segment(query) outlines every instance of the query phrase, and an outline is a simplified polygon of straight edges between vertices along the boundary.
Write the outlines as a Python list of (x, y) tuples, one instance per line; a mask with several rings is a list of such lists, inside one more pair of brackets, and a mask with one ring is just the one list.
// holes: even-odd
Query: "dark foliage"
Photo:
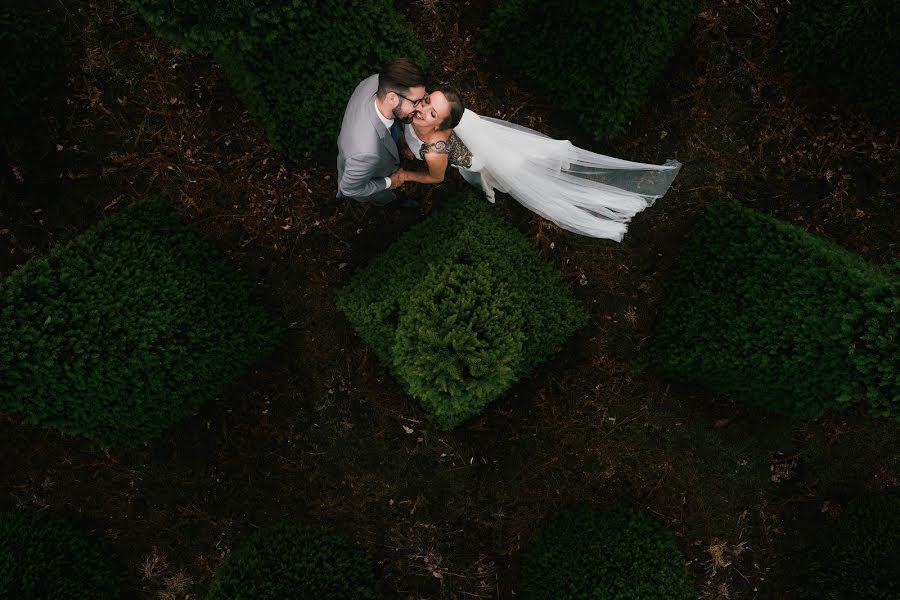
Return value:
[(577, 113), (582, 125), (600, 141), (618, 134), (635, 114), (691, 25), (701, 3), (697, 0), (621, 0), (598, 2), (591, 0), (503, 0), (490, 19), (490, 27), (483, 44), (486, 55), (496, 58), (516, 73), (533, 81), (550, 97), (559, 110)]
[(368, 560), (345, 540), (324, 530), (282, 524), (254, 534), (229, 556), (218, 570), (207, 596), (207, 600), (303, 600), (318, 598), (333, 600), (365, 600), (379, 598), (371, 566)]
[(291, 16), (296, 10), (292, 3), (279, 2), (275, 0), (128, 0), (129, 4), (136, 10), (159, 36), (184, 50), (209, 51), (244, 32), (256, 33), (254, 37), (263, 35), (263, 30), (270, 26), (270, 19), (281, 13)]
[(526, 336), (521, 304), (525, 299), (494, 273), (489, 265), (449, 262), (430, 268), (429, 274), (411, 294), (406, 307), (398, 322), (393, 358), (400, 379), (406, 383), (409, 393), (421, 401), (426, 411), (439, 423), (448, 428), (467, 416), (475, 414), (514, 383)]
[(0, 54), (3, 58), (3, 66), (0, 70), (0, 125), (6, 133), (13, 129), (32, 128), (44, 95), (59, 81), (68, 53), (62, 41), (62, 19), (46, 3), (41, 1), (7, 0), (0, 7)]
[(866, 289), (863, 293), (864, 314), (855, 321), (853, 329), (855, 337), (850, 348), (850, 359), (859, 374), (870, 409), (876, 414), (900, 418), (900, 343), (900, 279), (895, 275), (887, 283)]
[(161, 36), (185, 48), (207, 50), (212, 53), (274, 147), (293, 159), (335, 142), (346, 103), (358, 83), (395, 57), (406, 56), (424, 66), (427, 61), (411, 29), (389, 0), (310, 0), (288, 3), (242, 0), (220, 3), (209, 0), (195, 0), (185, 3), (160, 0), (131, 0), (132, 4)]
[(858, 101), (874, 115), (896, 120), (900, 90), (900, 31), (900, 4), (895, 0), (797, 0), (791, 4), (791, 11), (788, 18), (785, 45), (785, 60), (811, 82), (824, 83), (848, 99)]
[(272, 350), (280, 335), (276, 326), (254, 299), (248, 281), (225, 265), (209, 245), (191, 233), (162, 203), (146, 202), (123, 210), (69, 243), (54, 248), (47, 257), (34, 258), (0, 283), (0, 373), (0, 408), (22, 412), (29, 421), (98, 440), (105, 444), (137, 444), (159, 434), (164, 428), (186, 416)]
[(586, 314), (552, 268), (537, 255), (522, 236), (501, 220), (492, 207), (481, 198), (467, 197), (412, 229), (382, 255), (356, 274), (350, 285), (339, 293), (337, 305), (384, 364), (390, 367), (412, 396), (420, 400), (433, 419), (444, 428), (451, 428), (475, 414), (559, 348), (563, 341), (586, 322)]
[(810, 575), (805, 596), (810, 600), (894, 600), (900, 596), (900, 563), (897, 559), (900, 554), (900, 495), (895, 492), (860, 498), (851, 503), (834, 524), (824, 530), (816, 548), (811, 552)]
[(900, 415), (897, 372), (897, 281), (860, 258), (801, 229), (728, 201), (712, 206), (687, 247), (658, 322), (653, 357), (662, 374), (701, 384), (739, 399), (795, 416), (814, 416), (850, 400), (866, 396), (876, 413)]
[(557, 513), (539, 532), (524, 560), (522, 568), (522, 591), (528, 600), (552, 600), (563, 598), (574, 600), (590, 600), (598, 598), (609, 600), (694, 600), (698, 595), (691, 583), (684, 561), (671, 533), (660, 527), (644, 514), (622, 509), (599, 511), (586, 506), (575, 510)]
[(118, 585), (106, 558), (94, 542), (59, 519), (44, 513), (0, 513), (0, 598), (23, 600), (113, 600), (119, 598)]

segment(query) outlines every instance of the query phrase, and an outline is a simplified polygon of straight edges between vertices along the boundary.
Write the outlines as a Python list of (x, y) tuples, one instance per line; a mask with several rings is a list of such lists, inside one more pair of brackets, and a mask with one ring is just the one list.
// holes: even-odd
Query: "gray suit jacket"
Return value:
[(362, 81), (355, 89), (346, 108), (338, 141), (337, 169), (338, 173), (338, 197), (350, 197), (363, 201), (388, 202), (394, 198), (394, 193), (386, 187), (385, 177), (389, 176), (400, 166), (398, 147), (387, 129), (378, 117), (374, 105), (379, 76), (375, 74)]

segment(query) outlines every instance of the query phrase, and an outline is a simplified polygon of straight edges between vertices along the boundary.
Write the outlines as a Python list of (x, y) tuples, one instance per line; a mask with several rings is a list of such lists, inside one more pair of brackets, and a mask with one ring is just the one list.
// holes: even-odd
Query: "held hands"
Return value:
[(405, 182), (407, 181), (407, 172), (401, 169), (399, 169), (392, 173), (390, 177), (391, 182), (390, 189), (395, 189), (401, 186)]

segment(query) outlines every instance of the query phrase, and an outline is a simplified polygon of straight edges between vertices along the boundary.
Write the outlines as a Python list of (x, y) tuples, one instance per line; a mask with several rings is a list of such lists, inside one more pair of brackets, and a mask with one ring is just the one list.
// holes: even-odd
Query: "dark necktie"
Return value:
[(399, 144), (400, 134), (400, 127), (395, 118), (390, 128), (391, 136), (395, 142), (395, 143)]

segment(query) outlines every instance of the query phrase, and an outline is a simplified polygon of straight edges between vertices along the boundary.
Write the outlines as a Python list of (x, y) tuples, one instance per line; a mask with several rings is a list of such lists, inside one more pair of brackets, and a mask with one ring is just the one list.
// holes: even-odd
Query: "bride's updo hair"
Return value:
[(465, 109), (463, 101), (459, 93), (455, 88), (448, 86), (437, 86), (428, 93), (442, 92), (449, 104), (450, 112), (449, 116), (440, 124), (439, 129), (444, 130), (455, 128), (459, 124)]

